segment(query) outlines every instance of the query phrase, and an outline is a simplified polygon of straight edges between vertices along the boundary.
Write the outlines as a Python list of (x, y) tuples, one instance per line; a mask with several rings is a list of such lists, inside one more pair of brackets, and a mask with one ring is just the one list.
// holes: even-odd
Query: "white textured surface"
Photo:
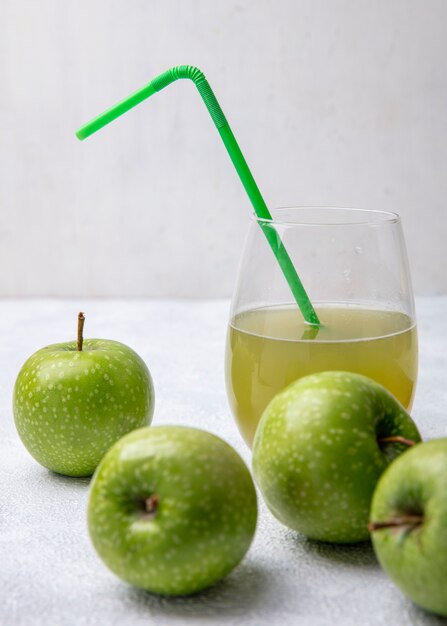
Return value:
[[(113, 626), (199, 624), (209, 625), (296, 626), (367, 626), (395, 624), (399, 626), (433, 626), (445, 622), (420, 610), (402, 596), (379, 569), (370, 546), (338, 547), (311, 542), (284, 528), (261, 506), (257, 535), (247, 558), (227, 579), (206, 592), (187, 599), (158, 598), (133, 589), (116, 579), (96, 557), (87, 537), (85, 515), (88, 480), (63, 478), (44, 470), (29, 457), (15, 434), (10, 403), (14, 380), (20, 366), (31, 353), (45, 344), (72, 338), (79, 307), (87, 312), (86, 334), (125, 341), (141, 354), (153, 373), (156, 392), (155, 424), (174, 423), (193, 425), (213, 431), (235, 446), (248, 462), (250, 456), (237, 431), (226, 402), (223, 375), (224, 342), (228, 310), (227, 301), (120, 301), (4, 300), (0, 302), (0, 360), (1, 427), (0, 450), (0, 624), (7, 626)], [(413, 414), (425, 438), (447, 434), (447, 392), (445, 382), (447, 362), (447, 298), (418, 300), (420, 343), (420, 377)]]
[(447, 227), (447, 143), (446, 0), (42, 0), (0, 0), (0, 266), (9, 268), (0, 274), (0, 295), (228, 297), (251, 208), (213, 124), (192, 84), (176, 83), (81, 145), (74, 137), (74, 129), (174, 64), (197, 64), (206, 73), (269, 205), (338, 205), (394, 210), (402, 214), (416, 292), (422, 295), (447, 293), (444, 238)]

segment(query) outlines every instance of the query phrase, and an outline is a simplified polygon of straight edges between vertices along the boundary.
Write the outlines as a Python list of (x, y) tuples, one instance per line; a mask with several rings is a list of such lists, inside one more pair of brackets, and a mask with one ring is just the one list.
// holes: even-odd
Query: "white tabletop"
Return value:
[[(360, 626), (394, 624), (398, 626), (437, 625), (445, 622), (414, 607), (381, 572), (369, 544), (350, 547), (313, 543), (281, 526), (261, 504), (258, 528), (254, 542), (244, 561), (224, 581), (197, 596), (184, 599), (161, 598), (131, 588), (109, 572), (95, 554), (86, 533), (85, 509), (89, 480), (56, 476), (37, 465), (23, 448), (13, 425), (11, 402), (13, 383), (22, 364), (31, 353), (46, 344), (74, 338), (77, 310), (86, 311), (85, 335), (117, 339), (130, 345), (145, 359), (153, 375), (156, 393), (154, 424), (176, 423), (204, 428), (216, 433), (233, 445), (249, 463), (249, 452), (238, 433), (226, 401), (223, 372), (224, 345), (229, 305), (227, 301), (103, 300), (1, 300), (0, 305), (0, 420), (0, 625), (85, 626), (200, 624), (205, 625)], [(417, 301), (420, 348), (420, 374), (413, 414), (425, 439), (447, 434), (447, 298), (423, 298)]]

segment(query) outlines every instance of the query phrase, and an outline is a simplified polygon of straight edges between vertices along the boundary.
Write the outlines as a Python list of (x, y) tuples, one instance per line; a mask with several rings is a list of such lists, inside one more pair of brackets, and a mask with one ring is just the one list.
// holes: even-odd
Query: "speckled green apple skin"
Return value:
[(77, 351), (75, 342), (53, 344), (34, 353), (23, 366), (16, 380), (13, 396), (13, 408), (16, 427), (22, 441), (33, 457), (43, 466), (58, 473), (73, 476), (87, 476), (92, 474), (101, 459), (110, 446), (129, 431), (150, 424), (154, 407), (154, 393), (152, 380), (146, 364), (131, 348), (119, 342), (99, 339), (86, 339), (82, 351)]
[(376, 522), (387, 521), (397, 515), (416, 513), (424, 515), (424, 521), (422, 525), (411, 530), (407, 528), (382, 529), (372, 532), (373, 545), (381, 566), (397, 586), (418, 605), (432, 612), (447, 616), (447, 439), (443, 438), (420, 444), (409, 450), (393, 463), (382, 476), (377, 486), (373, 499), (371, 511), (371, 521)]
[[(132, 585), (157, 594), (184, 595), (195, 593), (218, 581), (231, 571), (243, 557), (248, 549), (254, 535), (257, 517), (256, 493), (251, 475), (239, 455), (221, 439), (207, 432), (191, 428), (172, 426), (160, 426), (143, 429), (130, 433), (112, 447), (100, 464), (93, 478), (88, 505), (88, 527), (93, 544), (105, 564), (117, 575)], [(148, 519), (143, 510), (143, 501), (155, 494), (160, 501), (155, 515)]]
[(366, 377), (346, 372), (323, 372), (299, 379), (277, 395), (265, 409), (255, 436), (253, 451), (253, 466), (255, 478), (270, 510), (283, 524), (315, 540), (339, 543), (352, 543), (367, 540), (369, 536), (367, 525), (372, 495), (379, 477), (392, 460), (406, 449), (405, 445), (392, 443), (380, 448), (377, 437), (399, 435), (419, 442), (420, 436), (417, 427), (403, 408), (386, 389)]

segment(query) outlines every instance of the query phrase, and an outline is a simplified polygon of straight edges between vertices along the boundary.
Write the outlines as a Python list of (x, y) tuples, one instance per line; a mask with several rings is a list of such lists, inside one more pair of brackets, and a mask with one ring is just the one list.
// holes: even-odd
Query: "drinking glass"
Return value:
[[(300, 207), (272, 209), (272, 221), (253, 217), (247, 236), (232, 300), (226, 348), (226, 383), (229, 402), (239, 429), (247, 444), (251, 446), (257, 425), (264, 409), (272, 398), (290, 383), (303, 376), (323, 370), (342, 370), (360, 373), (384, 385), (407, 409), (411, 408), (416, 384), (418, 354), (414, 302), (406, 250), (400, 217), (395, 213), (360, 209), (319, 207)], [(263, 232), (271, 228), (284, 244), (316, 310), (322, 325), (316, 328), (306, 324)]]

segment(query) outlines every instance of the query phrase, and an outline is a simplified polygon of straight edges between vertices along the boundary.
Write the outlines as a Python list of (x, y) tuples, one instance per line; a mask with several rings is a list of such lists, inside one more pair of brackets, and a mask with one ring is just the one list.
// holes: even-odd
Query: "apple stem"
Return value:
[(157, 494), (153, 494), (144, 501), (144, 507), (146, 515), (149, 518), (153, 518), (155, 515), (157, 511), (160, 499), (160, 498)]
[(397, 436), (392, 436), (381, 438), (378, 440), (380, 444), (389, 443), (400, 443), (405, 445), (409, 447), (411, 447), (415, 445), (415, 441), (405, 438), (406, 437), (395, 435)]
[(82, 351), (83, 347), (83, 329), (84, 325), (85, 317), (83, 312), (79, 312), (78, 315), (77, 341), (77, 351)]
[(370, 522), (368, 525), (368, 530), (371, 532), (382, 529), (404, 527), (415, 528), (421, 525), (423, 521), (423, 515), (406, 515), (389, 520), (378, 522)]

